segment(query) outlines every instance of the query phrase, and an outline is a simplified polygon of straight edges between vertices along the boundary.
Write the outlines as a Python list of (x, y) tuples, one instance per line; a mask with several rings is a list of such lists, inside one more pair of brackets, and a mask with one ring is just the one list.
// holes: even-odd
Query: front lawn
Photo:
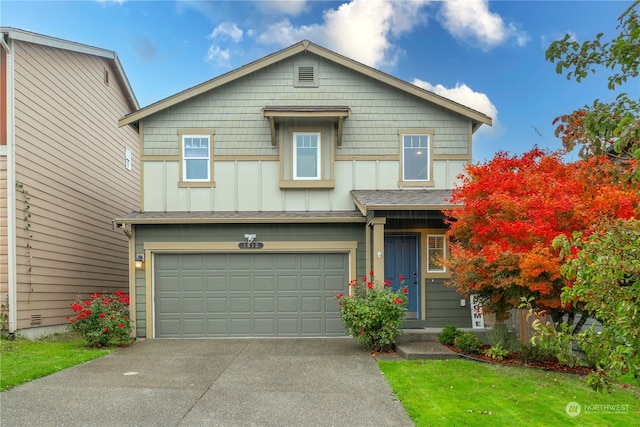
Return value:
[(0, 339), (0, 392), (16, 386), (67, 368), (99, 357), (109, 353), (113, 349), (97, 349), (87, 347), (85, 341), (71, 334), (57, 334), (52, 336), (33, 341), (22, 339), (10, 341), (4, 336)]
[[(505, 426), (522, 425), (541, 426), (565, 426), (569, 425), (590, 426), (636, 426), (640, 417), (640, 388), (629, 386), (614, 386), (610, 393), (598, 393), (589, 388), (582, 377), (571, 374), (563, 374), (534, 369), (509, 367), (461, 360), (428, 361), (380, 361), (379, 365), (389, 383), (416, 426)], [(571, 402), (579, 403), (580, 414)]]

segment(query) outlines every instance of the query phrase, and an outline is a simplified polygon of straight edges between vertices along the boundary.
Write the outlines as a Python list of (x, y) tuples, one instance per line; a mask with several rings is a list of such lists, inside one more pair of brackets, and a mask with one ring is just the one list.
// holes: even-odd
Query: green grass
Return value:
[(57, 334), (52, 336), (33, 341), (22, 339), (10, 341), (5, 337), (0, 338), (0, 391), (4, 391), (19, 385), (64, 369), (74, 366), (110, 353), (113, 349), (97, 349), (87, 347), (84, 341), (70, 334)]
[[(583, 378), (572, 374), (563, 374), (533, 369), (510, 367), (459, 360), (429, 361), (380, 361), (379, 365), (389, 383), (416, 426), (563, 426), (637, 426), (640, 419), (640, 388), (629, 386), (614, 386), (610, 393), (598, 393), (588, 388)], [(628, 405), (627, 410), (620, 413), (607, 413), (602, 408), (590, 405)], [(574, 418), (567, 416), (566, 407), (571, 401), (581, 404), (581, 413)]]

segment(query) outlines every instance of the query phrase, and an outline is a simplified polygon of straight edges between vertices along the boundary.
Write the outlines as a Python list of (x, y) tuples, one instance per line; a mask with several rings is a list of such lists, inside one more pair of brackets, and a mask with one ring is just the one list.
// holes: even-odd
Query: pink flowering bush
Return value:
[(363, 345), (370, 351), (382, 352), (389, 351), (395, 343), (397, 337), (401, 332), (406, 319), (405, 311), (408, 303), (407, 288), (403, 286), (395, 292), (390, 286), (390, 282), (379, 283), (373, 281), (373, 272), (370, 273), (371, 280), (364, 276), (361, 281), (355, 279), (350, 282), (350, 295), (346, 296), (342, 293), (337, 296), (342, 321), (350, 334), (358, 343)]
[(113, 344), (117, 345), (130, 343), (131, 323), (129, 316), (130, 297), (119, 291), (112, 295), (95, 293), (90, 295), (88, 299), (79, 298), (70, 305), (75, 315), (66, 317), (70, 322), (70, 328), (82, 336), (92, 347), (103, 347)]

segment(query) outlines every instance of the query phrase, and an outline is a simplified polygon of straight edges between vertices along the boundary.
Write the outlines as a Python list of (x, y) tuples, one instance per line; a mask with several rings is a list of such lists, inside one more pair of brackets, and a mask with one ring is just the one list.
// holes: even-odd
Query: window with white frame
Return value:
[(184, 182), (201, 182), (210, 181), (210, 139), (209, 135), (182, 135), (182, 172), (183, 176), (182, 178)]
[(319, 132), (293, 132), (293, 178), (299, 180), (319, 180), (321, 177), (321, 140)]
[(131, 171), (132, 169), (132, 151), (130, 147), (125, 147), (125, 166), (127, 170)]
[(405, 134), (403, 137), (403, 181), (430, 181), (429, 158), (429, 147), (430, 139), (428, 134)]
[(446, 241), (444, 235), (427, 235), (427, 272), (446, 272), (445, 266), (441, 264), (445, 257)]

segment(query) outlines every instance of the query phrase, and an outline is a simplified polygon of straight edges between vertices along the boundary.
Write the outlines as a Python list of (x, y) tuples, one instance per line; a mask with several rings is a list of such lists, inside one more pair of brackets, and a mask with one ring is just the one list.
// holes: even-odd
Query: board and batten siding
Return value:
[[(295, 189), (280, 190), (279, 185), (279, 162), (264, 160), (241, 160), (229, 161), (214, 161), (215, 187), (192, 188), (178, 188), (179, 174), (179, 163), (175, 161), (143, 161), (144, 180), (143, 189), (145, 211), (301, 211), (327, 210), (336, 211), (353, 210), (354, 206), (349, 190), (377, 190), (398, 188), (399, 162), (383, 160), (348, 160), (335, 162), (335, 189)], [(435, 189), (451, 189), (457, 181), (457, 176), (463, 172), (466, 161), (460, 160), (439, 160), (433, 162)]]
[[(357, 243), (356, 262), (356, 277), (360, 277), (366, 274), (365, 267), (365, 228), (363, 223), (303, 224), (226, 224), (192, 225), (181, 224), (169, 225), (135, 225), (135, 253), (144, 253), (145, 244), (158, 242), (173, 243), (210, 243), (212, 248), (219, 242), (247, 242), (243, 234), (248, 233), (256, 234), (256, 242), (264, 242), (265, 248), (252, 251), (269, 252), (269, 243), (278, 242), (308, 242), (308, 247), (313, 249), (315, 242), (353, 241)], [(136, 333), (138, 337), (146, 337), (146, 302), (147, 280), (144, 270), (137, 270), (135, 282), (136, 296), (135, 316)], [(198, 249), (198, 253), (207, 252), (207, 249)], [(250, 254), (252, 250), (242, 251)], [(146, 258), (145, 263), (151, 262)], [(167, 253), (177, 253), (181, 251), (177, 251)]]
[[(111, 219), (139, 208), (139, 146), (137, 133), (130, 127), (119, 128), (117, 120), (131, 110), (108, 59), (35, 44), (15, 41), (15, 102), (16, 180), (29, 197), (29, 233), (26, 229), (24, 193), (16, 193), (17, 221), (18, 329), (63, 324), (70, 313), (69, 304), (79, 295), (128, 289), (128, 240), (121, 230), (112, 230)], [(132, 149), (132, 171), (125, 168), (125, 147)], [(106, 71), (111, 78), (105, 79)]]
[[(465, 163), (470, 161), (471, 131), (469, 119), (412, 95), (312, 54), (305, 54), (290, 58), (145, 118), (142, 123), (143, 143), (143, 206), (145, 211), (232, 210), (342, 210), (354, 208), (348, 193), (350, 189), (397, 189), (401, 154), (399, 129), (433, 129), (433, 188), (444, 189), (452, 188)], [(262, 108), (269, 105), (349, 106), (352, 114), (344, 121), (342, 147), (334, 147), (335, 189), (329, 190), (284, 191), (279, 188), (280, 170), (279, 145), (287, 142), (288, 136), (279, 130), (276, 147), (271, 146), (269, 122), (262, 117)], [(180, 146), (179, 129), (213, 129), (214, 188), (178, 188)], [(294, 65), (302, 61), (317, 64), (319, 87), (293, 87)], [(297, 125), (295, 119), (289, 119), (286, 128)], [(301, 126), (308, 123), (307, 119), (298, 121)], [(260, 160), (246, 157), (261, 156)]]

